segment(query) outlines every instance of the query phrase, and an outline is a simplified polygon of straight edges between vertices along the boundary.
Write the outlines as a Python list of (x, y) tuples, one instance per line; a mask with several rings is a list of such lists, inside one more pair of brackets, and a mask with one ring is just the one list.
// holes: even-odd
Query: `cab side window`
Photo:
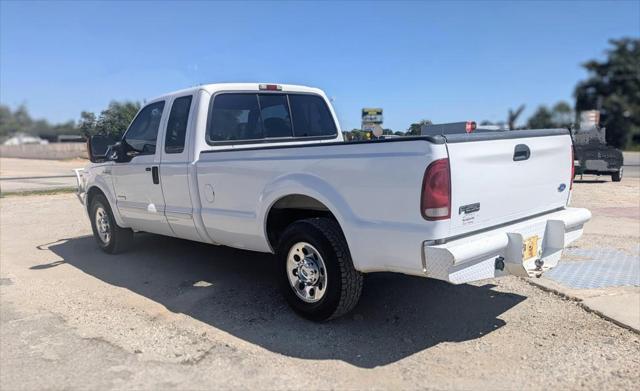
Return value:
[(165, 101), (160, 101), (151, 104), (142, 109), (133, 122), (125, 135), (124, 140), (129, 146), (133, 150), (141, 154), (154, 154), (155, 152), (157, 137)]
[(165, 144), (165, 153), (181, 153), (184, 151), (187, 126), (190, 108), (192, 100), (192, 96), (184, 96), (174, 100), (170, 113), (167, 126)]

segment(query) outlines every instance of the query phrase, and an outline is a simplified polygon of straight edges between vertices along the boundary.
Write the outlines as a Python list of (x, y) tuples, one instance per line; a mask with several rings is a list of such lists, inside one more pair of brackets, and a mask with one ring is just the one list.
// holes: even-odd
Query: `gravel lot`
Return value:
[[(640, 336), (608, 322), (567, 301), (514, 277), (456, 286), (425, 279), (389, 274), (368, 275), (362, 300), (351, 316), (320, 325), (304, 321), (292, 314), (278, 294), (271, 273), (273, 260), (270, 256), (143, 234), (137, 235), (135, 248), (123, 255), (108, 256), (99, 252), (90, 234), (89, 222), (73, 194), (48, 196), (7, 197), (0, 200), (0, 388), (4, 390), (45, 388), (94, 389), (185, 389), (240, 388), (292, 389), (307, 388), (494, 389), (636, 389), (640, 384)], [(606, 213), (622, 213), (614, 209), (638, 207), (638, 182), (622, 182), (622, 186), (610, 183), (577, 183), (573, 205), (587, 205), (600, 199), (594, 206), (595, 223), (580, 244), (587, 246), (598, 240), (617, 246), (637, 245), (638, 219), (628, 218), (628, 224), (609, 227)], [(597, 211), (611, 198), (611, 210)]]
[(0, 191), (4, 193), (20, 192), (25, 191), (38, 191), (74, 187), (78, 184), (77, 183), (73, 169), (85, 167), (89, 161), (85, 159), (55, 160), (43, 160), (0, 157)]

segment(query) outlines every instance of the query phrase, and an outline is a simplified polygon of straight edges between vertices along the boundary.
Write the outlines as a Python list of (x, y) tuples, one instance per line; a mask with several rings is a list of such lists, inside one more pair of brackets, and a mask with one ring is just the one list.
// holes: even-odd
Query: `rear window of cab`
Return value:
[(221, 93), (214, 96), (210, 104), (207, 125), (206, 139), (209, 144), (222, 144), (240, 142), (261, 142), (273, 140), (283, 141), (316, 138), (334, 138), (337, 134), (337, 128), (330, 111), (324, 99), (318, 95), (308, 94), (282, 93)]

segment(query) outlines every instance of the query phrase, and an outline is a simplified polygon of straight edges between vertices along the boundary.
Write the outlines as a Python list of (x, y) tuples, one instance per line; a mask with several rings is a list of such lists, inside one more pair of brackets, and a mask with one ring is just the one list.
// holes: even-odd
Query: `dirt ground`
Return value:
[(11, 193), (29, 191), (44, 191), (58, 189), (69, 189), (75, 187), (77, 183), (73, 169), (85, 167), (89, 161), (85, 159), (51, 160), (21, 159), (14, 158), (0, 158), (0, 191), (3, 193)]
[(45, 176), (73, 175), (72, 169), (85, 167), (89, 162), (85, 159), (53, 160), (20, 159), (16, 158), (3, 158), (0, 158), (0, 177), (22, 177)]
[[(72, 193), (50, 196), (6, 197), (0, 203), (0, 389), (200, 389), (223, 388), (306, 389), (352, 388), (439, 389), (637, 389), (640, 384), (640, 336), (589, 313), (576, 304), (512, 277), (456, 286), (421, 278), (390, 274), (374, 274), (366, 277), (363, 298), (351, 315), (326, 324), (314, 324), (296, 317), (287, 307), (274, 286), (271, 256), (143, 234), (137, 235), (134, 248), (126, 254), (111, 257), (98, 251), (86, 216)], [(619, 183), (576, 183), (572, 205), (591, 207), (595, 217), (578, 246), (604, 244), (624, 248), (639, 244), (639, 182), (634, 180)]]
[(571, 201), (571, 206), (578, 206), (588, 208), (592, 213), (592, 219), (585, 227), (585, 234), (572, 245), (579, 247), (587, 248), (598, 247), (611, 247), (631, 251), (640, 246), (640, 178), (627, 178), (618, 183), (613, 183), (609, 179), (601, 180), (594, 177), (589, 178), (585, 176), (585, 180), (576, 182)]

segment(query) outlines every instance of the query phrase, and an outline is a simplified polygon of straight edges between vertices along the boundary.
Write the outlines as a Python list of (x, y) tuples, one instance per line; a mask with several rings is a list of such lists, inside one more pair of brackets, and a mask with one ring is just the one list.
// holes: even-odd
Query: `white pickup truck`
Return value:
[(109, 254), (121, 251), (131, 242), (134, 232), (142, 231), (276, 255), (282, 294), (298, 314), (318, 322), (344, 315), (356, 305), (363, 286), (363, 273), (386, 271), (438, 279), (456, 284), (507, 275), (537, 276), (558, 263), (563, 248), (580, 236), (590, 216), (589, 210), (568, 207), (573, 175), (572, 139), (566, 130), (514, 131), (410, 137), (348, 143), (344, 140), (332, 107), (322, 90), (302, 86), (266, 84), (209, 84), (179, 91), (151, 100), (141, 109), (120, 141), (108, 147), (103, 137), (94, 137), (88, 142), (92, 165), (78, 172), (79, 199), (86, 207), (98, 245)]

